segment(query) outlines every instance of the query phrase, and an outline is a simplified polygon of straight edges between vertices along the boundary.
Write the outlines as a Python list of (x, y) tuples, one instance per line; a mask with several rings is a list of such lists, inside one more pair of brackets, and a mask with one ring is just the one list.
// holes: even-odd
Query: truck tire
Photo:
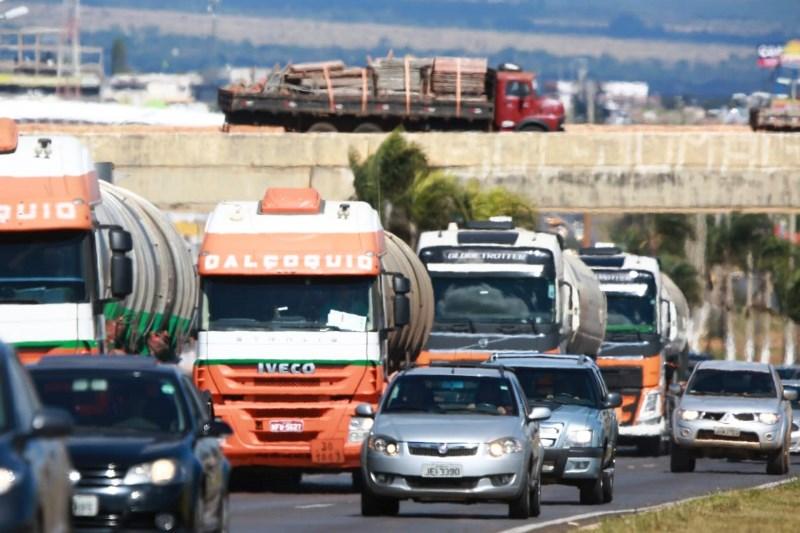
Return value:
[(542, 125), (538, 124), (526, 124), (521, 127), (518, 131), (525, 132), (544, 133), (548, 131), (547, 128)]
[(354, 129), (354, 133), (383, 133), (384, 130), (378, 125), (374, 123), (370, 122), (362, 122)]
[(681, 447), (674, 443), (671, 445), (670, 462), (670, 472), (677, 473), (692, 472), (695, 470), (696, 460), (686, 448)]
[(375, 494), (365, 485), (361, 493), (361, 512), (362, 516), (394, 516), (398, 514), (399, 510), (399, 500), (392, 498), (383, 497)]
[(321, 121), (313, 124), (307, 129), (307, 132), (312, 133), (334, 133), (338, 131), (336, 127), (332, 123), (328, 122)]
[(600, 476), (593, 480), (588, 480), (579, 485), (580, 505), (595, 505), (603, 503), (604, 499), (604, 474), (601, 472)]

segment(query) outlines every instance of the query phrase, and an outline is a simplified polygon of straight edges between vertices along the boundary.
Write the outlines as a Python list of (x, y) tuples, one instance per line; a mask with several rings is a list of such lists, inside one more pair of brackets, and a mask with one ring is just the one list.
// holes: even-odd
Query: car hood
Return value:
[(119, 467), (128, 467), (145, 462), (167, 457), (179, 457), (187, 445), (186, 440), (174, 435), (148, 436), (127, 435), (115, 436), (106, 435), (96, 436), (78, 436), (69, 437), (67, 444), (74, 466), (79, 469), (85, 468), (106, 467), (113, 464)]
[(697, 396), (683, 395), (679, 406), (683, 409), (705, 412), (723, 412), (740, 413), (763, 412), (778, 412), (780, 409), (780, 400), (776, 398), (750, 398), (738, 396)]
[(436, 442), (459, 443), (488, 442), (498, 438), (510, 436), (520, 436), (522, 424), (520, 418), (512, 416), (472, 415), (444, 415), (398, 414), (394, 415), (382, 415), (377, 418), (372, 432), (377, 435), (383, 435), (404, 442)]
[(545, 426), (562, 423), (566, 426), (574, 425), (578, 426), (593, 427), (593, 421), (598, 420), (598, 409), (586, 406), (574, 405), (549, 404), (547, 405), (551, 410), (551, 417), (541, 423)]

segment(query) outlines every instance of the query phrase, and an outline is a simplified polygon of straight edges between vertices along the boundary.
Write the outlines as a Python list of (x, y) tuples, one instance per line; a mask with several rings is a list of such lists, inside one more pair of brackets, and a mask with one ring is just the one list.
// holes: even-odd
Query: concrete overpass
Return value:
[[(655, 211), (704, 212), (725, 211), (800, 212), (800, 135), (683, 130), (650, 132), (634, 131), (543, 134), (427, 133), (407, 136), (423, 148), (433, 165), (464, 179), (477, 178), (488, 185), (501, 184), (532, 197), (539, 209), (582, 212)], [(169, 132), (141, 133), (116, 132), (80, 134), (98, 161), (115, 161), (117, 183), (140, 193), (165, 209), (203, 212), (222, 199), (260, 198), (266, 186), (315, 186), (328, 198), (348, 198), (352, 193), (352, 175), (347, 164), (351, 149), (363, 157), (375, 151), (385, 136), (349, 134), (240, 134)]]

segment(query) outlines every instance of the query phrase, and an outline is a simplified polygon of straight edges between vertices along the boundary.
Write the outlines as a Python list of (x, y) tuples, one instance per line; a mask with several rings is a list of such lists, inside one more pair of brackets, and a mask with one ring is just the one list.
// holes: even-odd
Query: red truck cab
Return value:
[(558, 99), (538, 95), (534, 73), (521, 71), (518, 67), (510, 65), (501, 65), (494, 75), (494, 86), (495, 116), (494, 127), (496, 131), (563, 131), (564, 116), (564, 106)]

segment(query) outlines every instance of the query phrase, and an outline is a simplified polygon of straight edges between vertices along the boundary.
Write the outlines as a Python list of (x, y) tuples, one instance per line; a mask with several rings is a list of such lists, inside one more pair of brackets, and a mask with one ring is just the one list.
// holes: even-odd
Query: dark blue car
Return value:
[(229, 515), (228, 500), (229, 464), (222, 453), (219, 440), (232, 431), (228, 425), (214, 418), (212, 410), (188, 379), (174, 366), (157, 364), (153, 359), (137, 356), (85, 356), (48, 358), (29, 368), (43, 403), (69, 411), (75, 421), (74, 432), (68, 442), (68, 448), (76, 472), (72, 509), (72, 525), (77, 530), (108, 529), (209, 532), (227, 532)]
[(0, 342), (0, 532), (69, 532), (71, 484), (69, 477), (71, 468), (63, 437), (69, 433), (71, 425), (68, 415), (62, 411), (43, 408), (27, 373), (11, 349)]

